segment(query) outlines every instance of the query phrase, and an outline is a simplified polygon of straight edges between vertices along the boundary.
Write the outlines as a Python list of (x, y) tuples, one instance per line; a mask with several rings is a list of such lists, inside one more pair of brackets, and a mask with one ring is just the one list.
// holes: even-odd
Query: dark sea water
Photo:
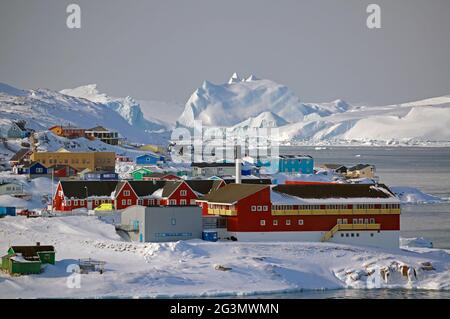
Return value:
[[(380, 177), (380, 181), (390, 186), (408, 186), (417, 188), (426, 193), (445, 199), (450, 201), (450, 148), (412, 147), (328, 147), (324, 149), (317, 149), (313, 147), (282, 147), (279, 154), (307, 154), (313, 156), (316, 165), (327, 163), (337, 163), (349, 166), (361, 163), (368, 163), (376, 166), (376, 174)], [(450, 202), (437, 204), (403, 205), (401, 219), (401, 237), (407, 238), (418, 237), (423, 237), (433, 242), (434, 248), (450, 249)], [(313, 298), (317, 299), (336, 298), (404, 299), (431, 298), (443, 298), (450, 299), (450, 291), (440, 291), (389, 289), (362, 290), (356, 289), (341, 289), (339, 290), (315, 291), (307, 291), (289, 294), (279, 294), (259, 296), (256, 298)]]

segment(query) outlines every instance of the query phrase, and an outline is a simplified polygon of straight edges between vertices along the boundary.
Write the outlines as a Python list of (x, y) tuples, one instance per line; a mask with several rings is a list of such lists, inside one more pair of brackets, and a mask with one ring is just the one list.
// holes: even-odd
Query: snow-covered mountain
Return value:
[(139, 106), (133, 99), (129, 97), (122, 99), (109, 97), (98, 92), (95, 85), (91, 85), (70, 90), (65, 90), (58, 92), (46, 89), (26, 90), (19, 90), (3, 83), (0, 87), (0, 120), (5, 121), (25, 120), (28, 127), (41, 131), (53, 125), (64, 125), (71, 124), (75, 126), (87, 128), (102, 125), (110, 129), (118, 131), (122, 136), (133, 142), (150, 143), (165, 143), (169, 138), (170, 132), (165, 125), (156, 121), (152, 122), (144, 118)]
[(71, 96), (86, 99), (98, 103), (102, 103), (112, 110), (116, 112), (126, 120), (132, 126), (149, 133), (158, 133), (166, 131), (168, 127), (168, 125), (154, 119), (145, 118), (139, 103), (135, 101), (132, 97), (128, 96), (124, 98), (112, 98), (103, 93), (99, 93), (95, 84), (90, 84), (92, 85), (81, 86), (74, 89), (67, 89), (60, 91), (60, 93)]
[(403, 143), (450, 142), (450, 96), (445, 96), (397, 105), (379, 106), (352, 106), (342, 100), (325, 103), (303, 103), (288, 87), (266, 79), (259, 79), (252, 75), (242, 80), (235, 72), (227, 83), (219, 85), (206, 81), (191, 96), (177, 122), (177, 126), (193, 127), (194, 120), (201, 120), (204, 126), (223, 128), (227, 127), (238, 133), (252, 128), (271, 127), (278, 127), (280, 135), (276, 139), (283, 143), (365, 143), (378, 142), (392, 144)]

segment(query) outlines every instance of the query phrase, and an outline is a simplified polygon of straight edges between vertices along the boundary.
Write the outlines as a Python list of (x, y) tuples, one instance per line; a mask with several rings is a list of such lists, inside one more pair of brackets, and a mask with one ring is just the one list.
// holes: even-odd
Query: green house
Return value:
[(55, 250), (53, 246), (42, 246), (38, 243), (34, 246), (11, 246), (8, 250), (7, 255), (2, 257), (1, 268), (11, 274), (37, 274), (41, 272), (41, 266), (44, 264), (55, 264)]
[(131, 172), (132, 178), (133, 176), (133, 180), (143, 180), (143, 178), (147, 175), (149, 175), (153, 173), (150, 169), (143, 167), (138, 169), (137, 169)]

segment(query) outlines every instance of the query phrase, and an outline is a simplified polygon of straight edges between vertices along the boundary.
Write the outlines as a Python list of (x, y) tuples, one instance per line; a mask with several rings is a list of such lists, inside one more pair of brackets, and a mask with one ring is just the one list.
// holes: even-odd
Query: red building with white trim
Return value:
[(202, 204), (203, 212), (214, 218), (226, 218), (226, 229), (219, 229), (220, 236), (245, 241), (329, 241), (340, 243), (387, 247), (398, 247), (400, 226), (400, 203), (398, 199), (385, 185), (349, 184), (298, 184), (270, 186), (262, 185), (229, 184), (201, 198), (198, 202)]

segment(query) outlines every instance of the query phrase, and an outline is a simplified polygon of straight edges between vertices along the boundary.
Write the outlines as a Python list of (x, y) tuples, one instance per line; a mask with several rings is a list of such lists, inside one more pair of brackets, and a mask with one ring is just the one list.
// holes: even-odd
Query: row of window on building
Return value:
[[(288, 226), (292, 225), (292, 223), (291, 219), (286, 219), (285, 221), (285, 225)], [(279, 224), (277, 219), (273, 219), (275, 220), (272, 220), (272, 225), (274, 226), (278, 226)], [(297, 225), (304, 225), (304, 220), (302, 219), (298, 219), (297, 221)], [(261, 219), (260, 222), (260, 226), (266, 226), (266, 221), (265, 219)]]
[[(352, 221), (353, 224), (375, 224), (375, 218), (354, 218)], [(348, 219), (337, 219), (337, 224), (348, 224)]]
[(272, 208), (274, 210), (328, 210), (335, 210), (354, 209), (352, 208), (359, 209), (399, 209), (401, 205), (397, 204), (355, 204), (357, 205), (349, 204), (334, 204), (332, 205), (273, 205)]

